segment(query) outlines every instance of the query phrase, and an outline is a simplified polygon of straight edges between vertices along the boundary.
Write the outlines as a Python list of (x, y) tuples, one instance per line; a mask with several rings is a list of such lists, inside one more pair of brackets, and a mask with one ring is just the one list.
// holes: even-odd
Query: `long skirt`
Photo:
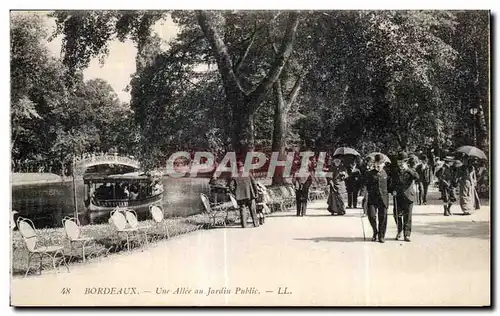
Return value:
[(479, 209), (480, 205), (478, 195), (474, 186), (470, 181), (462, 181), (459, 186), (459, 200), (461, 208), (463, 212), (471, 212), (475, 210), (475, 209)]
[(346, 212), (345, 203), (343, 198), (342, 195), (335, 191), (331, 190), (330, 191), (330, 192), (327, 203), (328, 203), (328, 210), (332, 215), (337, 214), (344, 215)]

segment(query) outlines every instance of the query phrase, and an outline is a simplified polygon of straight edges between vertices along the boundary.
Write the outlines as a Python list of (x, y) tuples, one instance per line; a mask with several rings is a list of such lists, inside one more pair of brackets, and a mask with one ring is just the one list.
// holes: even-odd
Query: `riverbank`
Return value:
[(66, 182), (71, 181), (71, 177), (63, 177), (56, 174), (50, 173), (11, 173), (10, 180), (11, 185), (13, 186), (30, 185), (45, 184), (62, 183)]

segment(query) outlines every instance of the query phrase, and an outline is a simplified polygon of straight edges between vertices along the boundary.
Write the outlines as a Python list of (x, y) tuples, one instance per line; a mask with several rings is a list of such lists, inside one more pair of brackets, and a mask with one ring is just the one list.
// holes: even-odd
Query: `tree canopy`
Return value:
[(68, 67), (59, 59), (51, 56), (46, 46), (48, 36), (44, 19), (38, 14), (16, 14), (12, 16), (11, 35), (11, 111), (12, 131), (11, 135), (12, 163), (15, 171), (50, 171), (61, 173), (67, 168), (73, 157), (85, 153), (115, 150), (125, 152), (131, 151), (134, 141), (133, 134), (135, 127), (128, 122), (133, 120), (133, 114), (128, 105), (119, 101), (116, 94), (108, 83), (101, 79), (96, 79), (85, 81), (81, 72), (74, 72), (71, 77)]
[[(169, 153), (181, 149), (209, 149), (215, 152), (234, 150), (240, 152), (265, 147), (284, 154), (287, 148), (297, 146), (318, 151), (332, 151), (339, 146), (352, 146), (363, 152), (404, 150), (411, 151), (426, 147), (449, 149), (468, 144), (475, 144), (488, 152), (489, 109), (489, 11), (401, 11), (56, 11), (50, 15), (56, 20), (57, 30), (52, 36), (63, 35), (62, 59), (49, 58), (42, 43), (46, 36), (40, 18), (20, 17), (13, 21), (11, 46), (12, 82), (13, 151), (18, 157), (58, 155), (64, 160), (64, 153), (76, 153), (88, 150), (107, 150), (116, 147), (140, 153), (141, 159), (151, 166), (161, 164)], [(130, 81), (131, 105), (120, 104), (110, 86), (99, 80), (84, 82), (81, 73), (93, 58), (104, 58), (107, 54), (110, 40), (132, 40), (137, 47), (136, 70)], [(164, 19), (172, 19), (179, 29), (176, 37), (166, 45), (153, 31), (153, 26)], [(48, 133), (35, 146), (24, 145), (35, 136), (35, 124), (46, 124)], [(471, 116), (470, 109), (477, 109), (477, 115)]]

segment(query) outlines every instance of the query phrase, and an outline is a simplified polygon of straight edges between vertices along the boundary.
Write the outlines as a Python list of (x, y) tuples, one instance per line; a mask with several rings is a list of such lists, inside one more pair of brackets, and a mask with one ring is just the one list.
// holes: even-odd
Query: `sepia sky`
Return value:
[[(123, 43), (117, 40), (113, 40), (110, 44), (109, 49), (109, 54), (105, 60), (104, 66), (100, 64), (98, 59), (94, 57), (89, 66), (84, 72), (84, 76), (86, 80), (96, 78), (101, 78), (106, 80), (113, 88), (121, 101), (128, 102), (130, 99), (130, 94), (124, 90), (130, 81), (130, 75), (135, 72), (135, 63), (136, 49), (134, 45), (130, 40)], [(179, 30), (170, 18), (168, 20), (159, 22), (154, 25), (154, 30), (164, 41), (168, 41), (174, 37)], [(54, 56), (60, 56), (61, 48), (62, 36), (61, 36), (46, 44)], [(47, 26), (50, 35), (55, 28), (55, 20), (47, 17)], [(49, 12), (40, 12), (37, 14), (46, 14)]]

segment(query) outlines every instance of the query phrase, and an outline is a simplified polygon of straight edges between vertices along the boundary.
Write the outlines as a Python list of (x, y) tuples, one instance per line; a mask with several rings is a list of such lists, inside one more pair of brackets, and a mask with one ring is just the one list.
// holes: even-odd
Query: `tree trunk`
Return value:
[[(238, 154), (243, 155), (254, 147), (254, 124), (253, 120), (254, 114), (272, 88), (274, 83), (278, 80), (284, 67), (292, 52), (299, 21), (297, 12), (290, 11), (288, 21), (284, 36), (279, 50), (271, 66), (264, 79), (252, 89), (244, 89), (242, 86), (234, 67), (229, 51), (213, 20), (210, 13), (203, 11), (197, 11), (198, 22), (203, 32), (211, 47), (213, 56), (215, 57), (225, 90), (227, 102), (232, 106), (233, 120), (233, 137), (232, 142), (233, 148)], [(245, 59), (246, 51), (240, 60), (240, 64)], [(239, 64), (235, 69), (240, 69)]]
[(233, 130), (232, 145), (233, 149), (236, 153), (237, 157), (244, 159), (244, 155), (249, 151), (253, 150), (255, 141), (254, 136), (254, 113), (249, 112), (245, 105), (241, 106), (237, 106), (233, 107)]
[(482, 107), (478, 107), (478, 132), (476, 138), (477, 136), (477, 146), (483, 150), (485, 150), (489, 152), (488, 147), (488, 125), (485, 118), (485, 114)]
[(408, 146), (408, 141), (407, 137), (401, 136), (400, 134), (396, 134), (397, 140), (400, 147), (402, 151), (407, 152)]
[(480, 148), (484, 150), (488, 150), (488, 125), (486, 121), (484, 110), (485, 106), (484, 105), (488, 103), (488, 100), (483, 97), (482, 90), (482, 86), (489, 83), (483, 81), (483, 77), (480, 73), (480, 68), (481, 66), (479, 62), (478, 52), (478, 48), (476, 46), (475, 53), (475, 67), (476, 73), (474, 82), (474, 86), (476, 94), (476, 98), (478, 113), (477, 111), (478, 120), (473, 124), (478, 124), (476, 139), (477, 144), (476, 145)]
[[(282, 96), (281, 89), (281, 85), (275, 83), (274, 93), (276, 97), (274, 113), (274, 124), (272, 144), (272, 152), (279, 152), (278, 159), (281, 161), (286, 159), (285, 150), (285, 139), (287, 131), (287, 120), (288, 110), (284, 100)], [(285, 183), (283, 175), (284, 171), (284, 167), (278, 166), (275, 170), (272, 180), (272, 185), (281, 185)]]
[[(288, 115), (292, 105), (294, 103), (298, 96), (305, 73), (297, 78), (289, 94), (285, 99), (281, 79), (278, 79), (273, 86), (275, 101), (274, 124), (272, 147), (272, 152), (279, 152), (279, 160), (285, 160), (286, 158), (285, 148), (286, 142), (286, 137), (288, 129)], [(283, 176), (284, 167), (278, 167), (273, 175), (272, 184), (283, 184), (286, 182)]]

